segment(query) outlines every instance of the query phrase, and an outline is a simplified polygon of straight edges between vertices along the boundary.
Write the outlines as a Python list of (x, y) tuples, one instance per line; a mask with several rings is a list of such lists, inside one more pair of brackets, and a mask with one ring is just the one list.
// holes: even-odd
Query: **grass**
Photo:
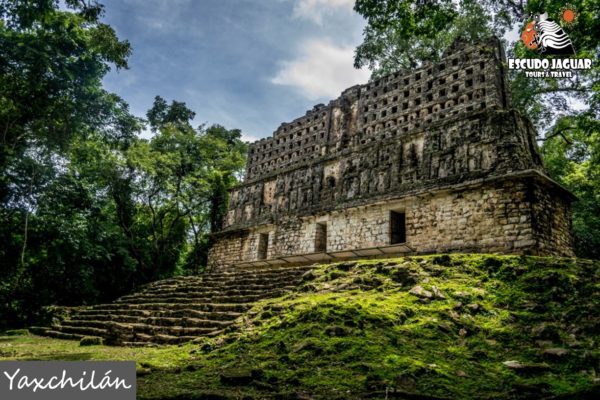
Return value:
[[(21, 335), (0, 337), (0, 359), (136, 360), (138, 367), (138, 396), (146, 399), (254, 398), (320, 398), (325, 399), (400, 398), (417, 395), (453, 399), (486, 399), (593, 398), (598, 395), (600, 355), (598, 345), (600, 328), (598, 280), (600, 263), (573, 259), (484, 255), (443, 255), (380, 260), (366, 260), (319, 266), (294, 293), (260, 302), (245, 316), (236, 322), (236, 329), (218, 338), (202, 340), (198, 343), (157, 348), (118, 348), (102, 346), (81, 347), (75, 342)], [(415, 286), (421, 286), (421, 296), (411, 293)]]
[(130, 347), (115, 347), (98, 345), (90, 346), (79, 346), (79, 342), (75, 341), (48, 338), (28, 334), (15, 336), (0, 336), (0, 360), (62, 360), (75, 361), (98, 360), (113, 360), (117, 361), (136, 360), (140, 370), (150, 367), (156, 370), (171, 370), (191, 360), (189, 345), (181, 347), (174, 346), (170, 347), (142, 348)]

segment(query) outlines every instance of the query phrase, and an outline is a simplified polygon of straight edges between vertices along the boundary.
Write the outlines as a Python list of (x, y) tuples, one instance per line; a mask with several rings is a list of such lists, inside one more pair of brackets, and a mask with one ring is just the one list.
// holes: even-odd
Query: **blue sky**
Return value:
[(280, 124), (300, 116), (314, 105), (336, 98), (344, 88), (368, 81), (369, 71), (353, 69), (353, 49), (360, 43), (364, 20), (351, 9), (355, 0), (102, 0), (106, 10), (104, 21), (113, 27), (120, 38), (129, 40), (133, 48), (128, 70), (112, 71), (103, 79), (107, 90), (117, 93), (128, 102), (134, 114), (143, 117), (157, 95), (169, 100), (184, 101), (197, 114), (193, 124), (218, 123), (230, 128), (241, 128), (245, 140), (254, 140), (271, 135)]

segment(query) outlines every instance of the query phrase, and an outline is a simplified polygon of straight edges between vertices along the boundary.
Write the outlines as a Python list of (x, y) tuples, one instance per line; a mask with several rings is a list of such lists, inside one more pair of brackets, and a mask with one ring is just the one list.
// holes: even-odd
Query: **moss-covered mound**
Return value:
[(444, 255), (341, 263), (320, 266), (305, 275), (297, 291), (284, 297), (262, 301), (226, 335), (178, 347), (174, 346), (154, 351), (177, 354), (175, 364), (144, 362), (140, 352), (139, 397), (148, 399), (255, 398), (341, 399), (384, 398), (420, 399), (437, 398), (462, 399), (585, 399), (600, 398), (600, 352), (598, 345), (600, 328), (598, 279), (600, 263), (583, 260), (511, 256), (466, 255)]
[[(240, 323), (239, 330), (227, 337), (206, 341), (198, 347), (197, 360), (184, 372), (172, 377), (181, 383), (181, 390), (191, 395), (199, 389), (212, 388), (214, 393), (245, 394), (259, 398), (276, 394), (292, 398), (386, 398), (416, 395), (455, 399), (480, 398), (542, 398), (562, 395), (571, 398), (591, 396), (598, 382), (600, 353), (598, 349), (600, 300), (598, 296), (599, 263), (580, 260), (506, 256), (444, 255), (377, 261), (350, 262), (321, 266), (305, 276), (305, 281), (295, 294), (262, 302)], [(144, 391), (151, 398), (151, 388), (162, 383), (147, 381)]]

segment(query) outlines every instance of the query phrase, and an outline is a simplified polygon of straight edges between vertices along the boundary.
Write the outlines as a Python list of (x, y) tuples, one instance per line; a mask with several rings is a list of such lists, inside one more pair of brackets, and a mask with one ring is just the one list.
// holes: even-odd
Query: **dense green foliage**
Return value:
[(189, 122), (196, 115), (181, 102), (167, 103), (158, 96), (147, 117), (154, 135), (149, 141), (139, 137), (145, 122), (131, 115), (125, 102), (102, 88), (101, 80), (111, 67), (126, 68), (130, 47), (127, 42), (119, 41), (112, 28), (101, 22), (102, 7), (92, 2), (68, 0), (64, 9), (54, 0), (25, 1), (1, 0), (0, 8), (0, 188), (0, 327), (30, 323), (38, 317), (42, 305), (51, 304), (73, 305), (111, 300), (143, 283), (176, 274), (196, 272), (205, 265), (210, 228), (216, 229), (222, 216), (228, 188), (235, 183), (244, 164), (245, 148), (239, 130), (228, 130), (218, 125), (193, 128)]
[[(355, 67), (369, 66), (375, 78), (397, 70), (415, 68), (424, 62), (438, 60), (445, 49), (457, 38), (472, 42), (495, 35), (501, 37), (510, 31), (520, 34), (532, 15), (547, 12), (550, 18), (560, 23), (573, 42), (576, 52), (575, 57), (593, 59), (592, 69), (578, 71), (574, 78), (527, 78), (523, 71), (510, 70), (509, 75), (513, 106), (531, 118), (541, 134), (542, 150), (550, 175), (580, 198), (574, 207), (574, 232), (576, 255), (598, 259), (600, 246), (600, 176), (598, 172), (600, 145), (598, 119), (600, 115), (600, 67), (597, 62), (600, 55), (598, 36), (600, 29), (600, 0), (559, 1), (555, 0), (503, 1), (443, 0), (356, 0), (355, 10), (367, 19), (362, 42), (355, 51)], [(524, 58), (549, 57), (525, 48), (521, 40), (505, 44), (509, 57)], [(575, 10), (576, 18), (573, 24), (561, 23), (561, 12), (566, 5)]]
[[(114, 349), (103, 346), (81, 347), (75, 342), (27, 337), (14, 338), (0, 343), (0, 357), (8, 359), (136, 359), (138, 363), (138, 396), (147, 399), (227, 399), (302, 398), (327, 399), (404, 398), (452, 399), (592, 399), (600, 390), (596, 370), (600, 356), (597, 345), (600, 331), (598, 324), (600, 262), (554, 258), (475, 255), (443, 255), (340, 263), (320, 266), (292, 293), (280, 298), (264, 300), (237, 321), (235, 328), (220, 337), (199, 339), (197, 343), (154, 349)], [(412, 294), (419, 285), (424, 290), (420, 295)]]
[(578, 201), (574, 204), (573, 223), (575, 254), (591, 258), (600, 259), (600, 124), (597, 120), (580, 115), (573, 118), (569, 117), (563, 117), (554, 128), (542, 147), (542, 152), (546, 166), (551, 176), (570, 190), (578, 197)]
[(374, 78), (394, 72), (399, 69), (409, 69), (417, 67), (424, 61), (439, 59), (443, 51), (459, 36), (472, 41), (483, 39), (492, 35), (488, 25), (490, 17), (476, 1), (463, 0), (459, 3), (450, 0), (430, 1), (381, 0), (357, 0), (355, 10), (368, 20), (364, 33), (364, 41), (355, 51), (355, 67), (367, 66), (372, 70)]

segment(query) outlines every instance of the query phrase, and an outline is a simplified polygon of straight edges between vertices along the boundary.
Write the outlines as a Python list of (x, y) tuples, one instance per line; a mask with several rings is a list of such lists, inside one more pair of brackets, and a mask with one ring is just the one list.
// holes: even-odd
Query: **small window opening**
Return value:
[[(331, 189), (333, 189), (335, 187), (336, 181), (334, 177), (332, 176), (328, 176), (326, 179), (327, 186)], [(367, 133), (369, 133), (368, 131)]]

